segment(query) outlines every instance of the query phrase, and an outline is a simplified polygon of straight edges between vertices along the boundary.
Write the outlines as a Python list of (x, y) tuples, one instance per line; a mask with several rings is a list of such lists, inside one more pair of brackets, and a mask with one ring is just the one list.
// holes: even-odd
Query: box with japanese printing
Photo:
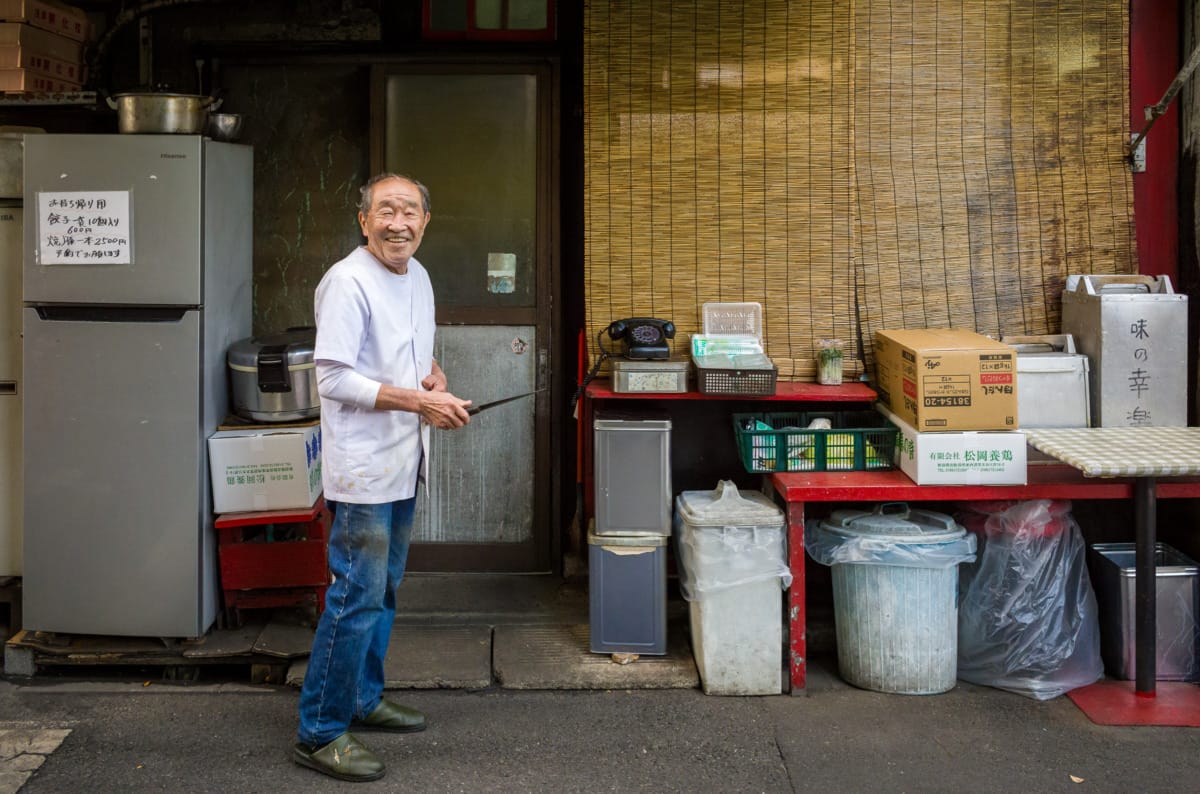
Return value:
[(1018, 428), (1018, 403), (1016, 383), (1016, 353), (1013, 348), (972, 331), (957, 329), (900, 329), (876, 331), (874, 339), (875, 382), (881, 401), (894, 413), (920, 431), (1006, 430)]
[(983, 485), (1024, 485), (1027, 481), (1027, 444), (1024, 432), (1013, 430), (920, 432), (878, 402), (875, 407), (899, 430), (895, 456), (898, 467), (915, 482), (922, 485), (964, 484)]
[(1117, 275), (1070, 275), (1062, 296), (1062, 333), (1073, 335), (1078, 349), (1090, 358), (1089, 380), (1092, 427), (1159, 426), (1187, 426), (1188, 296), (1174, 293), (1169, 276)]

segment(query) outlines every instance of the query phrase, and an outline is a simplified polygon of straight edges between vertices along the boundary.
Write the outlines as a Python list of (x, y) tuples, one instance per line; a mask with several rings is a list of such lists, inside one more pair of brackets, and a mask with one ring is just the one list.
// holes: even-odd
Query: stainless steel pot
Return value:
[(126, 92), (107, 98), (107, 103), (118, 113), (118, 129), (120, 133), (144, 134), (149, 133), (182, 134), (199, 134), (205, 131), (209, 111), (217, 110), (223, 100), (197, 95), (162, 92)]
[(227, 353), (234, 413), (243, 418), (261, 422), (287, 422), (309, 419), (319, 416), (320, 408), (314, 360), (315, 328), (303, 327), (272, 335), (243, 339), (231, 345)]

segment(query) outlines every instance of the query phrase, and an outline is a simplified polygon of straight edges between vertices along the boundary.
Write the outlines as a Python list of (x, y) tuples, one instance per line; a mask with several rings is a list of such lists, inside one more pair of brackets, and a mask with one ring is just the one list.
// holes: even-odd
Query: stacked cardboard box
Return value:
[(973, 332), (938, 329), (877, 331), (874, 342), (880, 410), (902, 431), (896, 454), (898, 466), (918, 484), (1024, 484), (1026, 480), (1026, 441), (1018, 428), (1016, 349)]
[(89, 24), (84, 11), (45, 0), (0, 0), (0, 92), (68, 92), (81, 90), (86, 76), (82, 49), (89, 36)]

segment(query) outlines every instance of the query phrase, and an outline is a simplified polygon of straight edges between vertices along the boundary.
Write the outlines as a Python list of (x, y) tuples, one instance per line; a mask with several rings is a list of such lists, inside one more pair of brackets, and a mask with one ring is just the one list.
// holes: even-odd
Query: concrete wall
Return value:
[[(269, 0), (222, 9), (211, 4), (180, 3), (148, 13), (151, 38), (148, 60), (138, 19), (116, 29), (117, 17), (109, 20), (112, 35), (95, 84), (113, 91), (137, 88), (149, 65), (152, 84), (181, 92), (213, 94), (222, 98), (221, 112), (241, 113), (245, 119), (241, 142), (252, 145), (255, 153), (254, 333), (268, 333), (313, 322), (312, 293), (325, 270), (362, 241), (355, 218), (359, 186), (369, 175), (369, 64), (352, 59), (356, 53), (380, 50), (384, 24), (378, 0)], [(341, 54), (322, 58), (328, 50)]]

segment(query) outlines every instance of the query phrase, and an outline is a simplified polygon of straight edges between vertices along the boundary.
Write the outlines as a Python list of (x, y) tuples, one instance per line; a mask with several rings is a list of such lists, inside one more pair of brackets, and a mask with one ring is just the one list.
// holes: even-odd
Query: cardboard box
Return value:
[(29, 91), (44, 92), (75, 92), (80, 90), (80, 84), (64, 81), (35, 72), (19, 69), (0, 69), (0, 91), (11, 92)]
[(243, 429), (220, 430), (207, 439), (215, 513), (255, 511), (310, 507), (322, 493), (321, 464), (321, 437), (319, 420), (306, 425), (282, 427), (256, 426)]
[(72, 63), (83, 63), (82, 43), (24, 23), (12, 22), (0, 22), (0, 45), (16, 45), (27, 51), (41, 54), (55, 59)]
[(919, 431), (986, 430), (1012, 430), (1018, 427), (1018, 406), (1016, 352), (1012, 347), (971, 331), (943, 329), (876, 331), (874, 343), (877, 391), (886, 407)]
[(1018, 431), (958, 431), (920, 432), (878, 403), (876, 408), (900, 429), (896, 450), (896, 463), (915, 483), (923, 485), (1024, 485), (1027, 481), (1027, 443), (1025, 433)]
[(90, 24), (85, 13), (81, 9), (44, 0), (0, 0), (0, 20), (27, 23), (33, 26), (82, 42), (88, 39)]
[(83, 85), (87, 68), (81, 64), (65, 61), (16, 45), (2, 45), (0, 49), (0, 69), (24, 69), (56, 79)]

